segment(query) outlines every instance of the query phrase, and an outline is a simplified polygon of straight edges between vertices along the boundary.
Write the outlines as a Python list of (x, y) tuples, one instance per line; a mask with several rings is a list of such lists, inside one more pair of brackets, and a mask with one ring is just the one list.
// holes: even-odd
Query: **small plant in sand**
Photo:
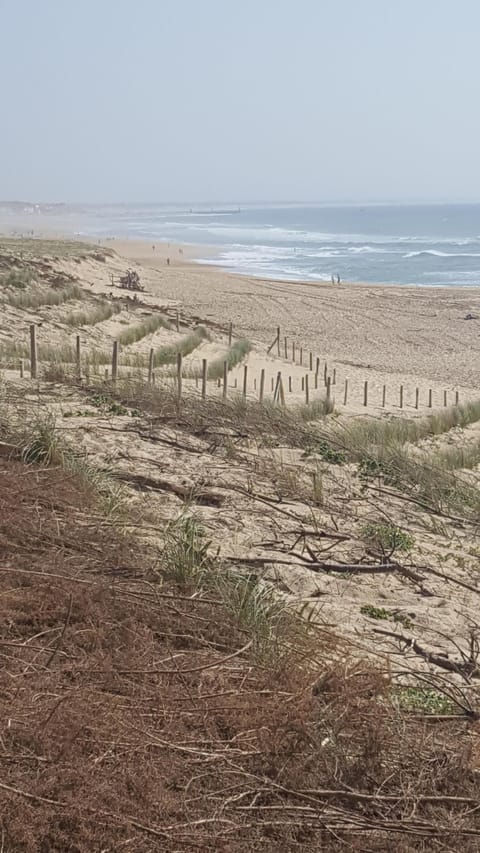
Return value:
[(366, 523), (360, 532), (370, 548), (385, 557), (390, 557), (397, 551), (405, 554), (411, 551), (415, 543), (414, 537), (400, 528), (393, 524), (373, 523)]
[(152, 334), (161, 328), (167, 329), (171, 329), (171, 324), (164, 315), (156, 314), (147, 318), (140, 323), (130, 326), (120, 333), (118, 337), (119, 343), (124, 346), (128, 346), (141, 340), (148, 335)]

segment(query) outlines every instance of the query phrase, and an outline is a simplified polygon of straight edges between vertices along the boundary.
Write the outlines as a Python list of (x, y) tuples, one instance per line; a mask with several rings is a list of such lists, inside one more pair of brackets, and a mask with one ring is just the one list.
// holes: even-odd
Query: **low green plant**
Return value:
[(10, 306), (22, 309), (34, 309), (46, 306), (56, 306), (72, 300), (80, 300), (84, 298), (84, 291), (79, 285), (69, 285), (61, 289), (50, 289), (46, 290), (42, 289), (27, 291), (17, 294), (8, 294), (5, 300)]
[(362, 537), (367, 541), (370, 546), (384, 555), (388, 554), (390, 555), (397, 551), (404, 553), (409, 553), (414, 546), (415, 540), (413, 536), (395, 525), (391, 524), (375, 523), (367, 523), (362, 527), (361, 532)]
[(392, 700), (395, 706), (402, 710), (435, 715), (450, 715), (459, 712), (454, 702), (445, 694), (432, 688), (413, 686), (394, 688), (391, 693)]
[(365, 615), (373, 619), (382, 620), (388, 620), (390, 617), (390, 613), (387, 609), (374, 606), (374, 605), (367, 604), (361, 606), (360, 610), (361, 614)]
[(274, 590), (263, 583), (253, 573), (243, 574), (227, 571), (216, 575), (216, 590), (220, 594), (226, 610), (236, 625), (252, 636), (253, 656), (264, 663), (275, 664), (283, 652), (283, 645), (287, 638), (286, 624), (289, 618), (287, 606)]

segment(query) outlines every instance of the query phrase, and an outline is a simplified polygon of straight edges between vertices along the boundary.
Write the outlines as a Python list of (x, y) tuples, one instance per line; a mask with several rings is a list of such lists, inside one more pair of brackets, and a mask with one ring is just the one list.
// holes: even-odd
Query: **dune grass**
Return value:
[(118, 340), (122, 346), (128, 346), (141, 340), (148, 335), (154, 333), (160, 328), (171, 329), (171, 325), (165, 316), (159, 314), (155, 314), (147, 318), (140, 323), (130, 326), (120, 333)]
[(4, 299), (5, 302), (13, 307), (21, 309), (34, 309), (46, 306), (56, 306), (72, 300), (82, 300), (84, 297), (84, 291), (79, 285), (69, 285), (60, 290), (55, 289), (22, 292), (13, 294), (7, 294)]
[[(200, 326), (186, 336), (182, 338), (176, 343), (159, 347), (154, 352), (154, 362), (155, 366), (159, 366), (172, 364), (176, 361), (178, 352), (185, 357), (198, 348), (204, 340), (209, 339), (209, 333), (204, 327)], [(121, 356), (121, 364), (128, 366), (140, 368), (148, 365), (149, 357), (142, 353), (129, 353)]]
[(212, 361), (208, 368), (208, 378), (214, 380), (223, 377), (224, 362), (227, 362), (227, 368), (229, 371), (242, 361), (252, 348), (252, 344), (246, 339), (239, 339), (230, 348), (225, 355)]
[(115, 303), (111, 303), (107, 301), (100, 301), (88, 308), (86, 308), (82, 311), (76, 311), (70, 312), (59, 320), (69, 327), (77, 327), (91, 325), (95, 325), (111, 318), (112, 316), (121, 312), (122, 306)]

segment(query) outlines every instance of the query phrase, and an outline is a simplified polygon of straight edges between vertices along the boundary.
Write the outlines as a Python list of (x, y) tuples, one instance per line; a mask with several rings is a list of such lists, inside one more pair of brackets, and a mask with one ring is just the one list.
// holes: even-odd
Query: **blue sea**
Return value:
[[(333, 274), (346, 281), (425, 285), (480, 285), (480, 204), (432, 205), (377, 205), (335, 206), (288, 204), (279, 205), (232, 205), (152, 205), (115, 205), (66, 207), (64, 212), (78, 220), (78, 230), (87, 235), (101, 237), (114, 236), (193, 244), (198, 247), (198, 259), (236, 272), (264, 278), (295, 280), (328, 281)], [(203, 253), (202, 246), (210, 247)]]

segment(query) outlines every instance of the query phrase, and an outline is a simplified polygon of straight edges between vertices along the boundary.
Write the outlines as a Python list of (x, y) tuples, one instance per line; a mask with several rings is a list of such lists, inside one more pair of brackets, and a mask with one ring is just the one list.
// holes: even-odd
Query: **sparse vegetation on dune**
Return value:
[[(200, 326), (190, 333), (173, 344), (166, 345), (156, 348), (154, 352), (154, 362), (155, 366), (159, 366), (173, 364), (176, 360), (180, 352), (184, 357), (188, 355), (198, 348), (210, 336), (205, 328)], [(141, 368), (148, 366), (149, 356), (141, 353), (124, 353), (122, 357), (122, 363), (126, 366)]]
[[(252, 573), (228, 572), (208, 546), (208, 538), (194, 518), (184, 515), (168, 529), (154, 569), (137, 540), (106, 525), (82, 476), (58, 477), (64, 458), (46, 423), (22, 460), (1, 458), (0, 531), (4, 560), (0, 581), (3, 664), (0, 674), (0, 711), (9, 724), (5, 731), (0, 792), (4, 849), (35, 853), (40, 849), (71, 850), (73, 838), (76, 853), (133, 847), (149, 853), (161, 850), (260, 850), (275, 853), (303, 850), (343, 853), (368, 849), (374, 853), (448, 850), (477, 851), (480, 834), (471, 726), (459, 710), (455, 691), (430, 674), (427, 685), (411, 674), (407, 685), (391, 671), (360, 658), (358, 648), (295, 614)], [(395, 620), (390, 610), (366, 604), (361, 610), (372, 620)]]
[(252, 350), (252, 344), (246, 339), (238, 339), (233, 344), (223, 357), (218, 358), (211, 362), (208, 367), (208, 379), (217, 379), (223, 377), (224, 362), (227, 362), (227, 370), (231, 370), (244, 359), (247, 354)]

